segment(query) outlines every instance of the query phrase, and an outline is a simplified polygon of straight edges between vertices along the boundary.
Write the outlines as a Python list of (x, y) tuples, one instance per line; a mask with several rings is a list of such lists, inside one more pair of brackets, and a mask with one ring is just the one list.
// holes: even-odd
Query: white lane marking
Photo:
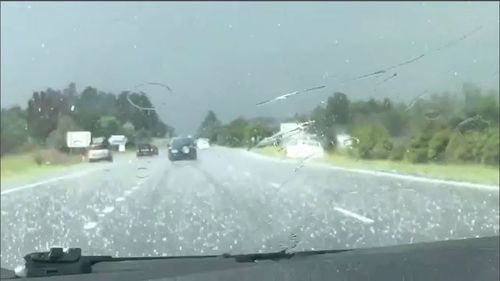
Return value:
[[(492, 191), (499, 191), (499, 186), (474, 183), (457, 181), (435, 179), (416, 176), (408, 175), (403, 175), (391, 173), (369, 170), (355, 169), (336, 167), (328, 167), (328, 168), (345, 171), (376, 176), (400, 179), (404, 180), (420, 182), (427, 183), (442, 184), (465, 187), (469, 188), (473, 188)], [(328, 164), (313, 163), (323, 167)]]
[(125, 198), (123, 197), (119, 197), (114, 200), (117, 202), (121, 202), (125, 200)]
[(277, 188), (281, 187), (280, 186), (280, 184), (279, 183), (271, 182), (269, 184), (274, 187)]
[(133, 191), (127, 190), (124, 192), (124, 196), (129, 196), (132, 192)]
[(80, 177), (97, 171), (102, 170), (102, 168), (100, 167), (76, 173), (63, 176), (57, 177), (42, 181), (37, 182), (30, 184), (25, 185), (7, 189), (7, 190), (1, 192), (0, 194), (3, 195), (11, 193), (16, 192), (29, 188), (35, 187), (41, 185), (57, 182), (63, 180)]
[[(359, 169), (341, 167), (319, 162), (309, 162), (309, 167), (314, 166), (329, 169), (341, 171), (345, 171), (354, 173), (385, 177), (419, 182), (450, 185), (470, 188), (474, 188), (482, 190), (495, 191), (500, 192), (499, 185), (490, 185), (466, 182), (458, 181), (435, 179), (418, 176), (406, 175), (384, 172), (380, 171)], [(285, 163), (296, 164), (296, 161), (288, 159), (280, 159), (269, 156), (262, 155), (255, 152), (251, 152), (244, 150), (240, 150), (245, 154), (254, 156), (257, 158), (265, 159), (276, 162)]]
[(361, 221), (365, 223), (372, 223), (375, 221), (369, 218), (358, 214), (342, 208), (338, 207), (334, 207), (334, 211), (335, 210), (348, 216), (352, 217)]
[(90, 221), (88, 222), (82, 227), (86, 230), (92, 229), (96, 227), (97, 226), (97, 222)]
[(31, 233), (37, 230), (37, 228), (33, 227), (28, 227), (27, 229), (26, 227), (27, 232)]
[(102, 211), (102, 213), (109, 213), (113, 211), (114, 209), (114, 207), (112, 206), (106, 206)]

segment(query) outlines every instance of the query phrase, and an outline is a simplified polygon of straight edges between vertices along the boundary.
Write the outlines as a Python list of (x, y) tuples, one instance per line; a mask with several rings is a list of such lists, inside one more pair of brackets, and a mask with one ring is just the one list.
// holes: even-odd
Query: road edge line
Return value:
[(68, 175), (52, 178), (45, 180), (29, 184), (19, 186), (10, 188), (6, 190), (0, 192), (0, 195), (5, 195), (11, 193), (17, 192), (22, 190), (34, 187), (41, 185), (47, 184), (63, 180), (80, 177), (90, 173), (96, 172), (97, 171), (102, 169), (98, 168), (92, 168), (94, 169), (86, 170), (81, 172), (73, 173)]

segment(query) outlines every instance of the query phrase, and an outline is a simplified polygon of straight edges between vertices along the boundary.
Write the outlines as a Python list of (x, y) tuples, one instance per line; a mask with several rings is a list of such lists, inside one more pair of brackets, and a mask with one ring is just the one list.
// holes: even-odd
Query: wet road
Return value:
[(13, 268), (23, 262), (21, 257), (30, 252), (47, 250), (50, 246), (81, 247), (85, 254), (124, 256), (213, 254), (278, 251), (285, 247), (298, 250), (370, 247), (469, 237), (497, 235), (499, 231), (499, 189), (447, 184), (434, 181), (416, 181), (410, 178), (354, 172), (343, 169), (335, 169), (317, 164), (307, 163), (302, 167), (295, 161), (281, 161), (252, 154), (243, 150), (213, 147), (198, 152), (199, 161), (170, 163), (162, 150), (159, 157), (146, 158), (116, 157), (115, 163), (97, 163), (86, 166), (78, 173), (62, 175), (38, 184), (13, 191), (3, 191), (1, 198), (1, 267)]

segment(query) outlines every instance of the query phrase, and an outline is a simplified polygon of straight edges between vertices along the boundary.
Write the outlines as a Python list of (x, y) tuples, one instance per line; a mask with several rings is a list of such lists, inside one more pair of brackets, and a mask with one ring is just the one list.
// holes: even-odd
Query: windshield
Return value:
[[(129, 2), (1, 2), (1, 267), (14, 268), (27, 253), (48, 250), (50, 246), (81, 247), (85, 255), (137, 256), (230, 254), (375, 247), (498, 235), (499, 225), (499, 2), (460, 2)], [(95, 139), (109, 140), (109, 151), (88, 153)], [(154, 153), (142, 153), (143, 142), (156, 145)], [(210, 145), (194, 145), (196, 139), (206, 139)]]

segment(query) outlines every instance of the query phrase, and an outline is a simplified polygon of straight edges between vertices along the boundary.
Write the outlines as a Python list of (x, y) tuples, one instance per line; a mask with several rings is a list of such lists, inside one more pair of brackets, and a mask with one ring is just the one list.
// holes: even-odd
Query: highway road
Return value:
[(29, 252), (47, 250), (50, 246), (81, 247), (84, 253), (121, 256), (176, 255), (239, 253), (277, 251), (285, 247), (296, 250), (371, 247), (470, 237), (499, 235), (499, 187), (493, 187), (443, 182), (388, 174), (340, 169), (314, 163), (307, 163), (302, 167), (294, 160), (283, 161), (264, 157), (244, 150), (219, 147), (198, 151), (199, 160), (195, 162), (190, 161), (170, 163), (163, 151), (156, 157), (138, 159), (134, 157), (116, 156), (113, 163), (97, 163), (32, 184), (4, 189), (1, 196), (1, 267), (13, 268), (23, 262), (22, 257)]

